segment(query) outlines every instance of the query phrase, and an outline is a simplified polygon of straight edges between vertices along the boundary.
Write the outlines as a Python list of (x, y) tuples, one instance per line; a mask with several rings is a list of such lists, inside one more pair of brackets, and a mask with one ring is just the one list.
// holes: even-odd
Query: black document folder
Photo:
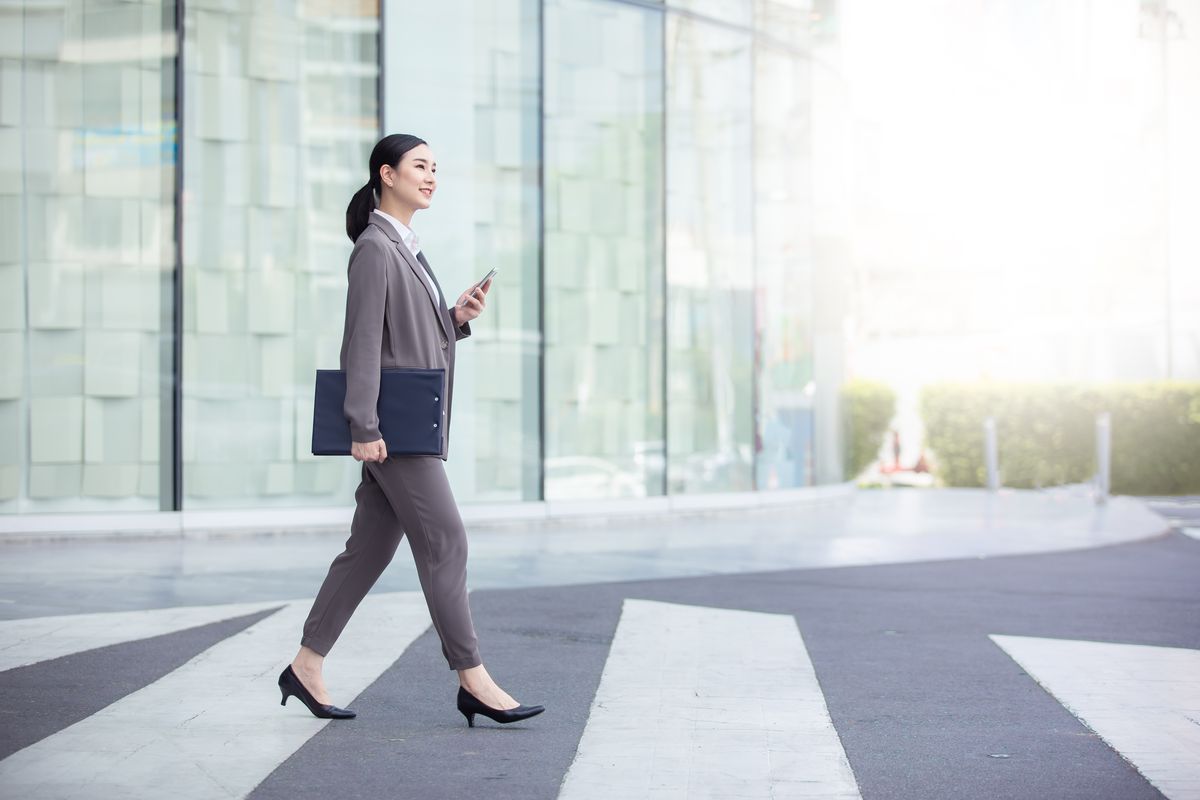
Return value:
[[(377, 405), (379, 427), (389, 455), (440, 455), (445, 403), (445, 369), (405, 368), (382, 368)], [(316, 370), (312, 447), (313, 455), (349, 455), (351, 451), (351, 436), (349, 423), (344, 413), (346, 376), (343, 370)]]

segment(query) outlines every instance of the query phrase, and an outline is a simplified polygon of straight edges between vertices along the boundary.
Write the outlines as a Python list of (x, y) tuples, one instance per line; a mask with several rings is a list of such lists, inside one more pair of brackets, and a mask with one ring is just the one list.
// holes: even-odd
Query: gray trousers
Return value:
[(466, 533), (440, 456), (393, 456), (382, 462), (362, 462), (362, 480), (355, 493), (356, 508), (344, 551), (334, 559), (304, 625), (301, 643), (322, 655), (328, 654), (358, 605), (392, 559), (402, 536), (407, 533), (421, 586), (449, 668), (464, 669), (482, 664), (469, 606), (466, 580), (467, 542)]

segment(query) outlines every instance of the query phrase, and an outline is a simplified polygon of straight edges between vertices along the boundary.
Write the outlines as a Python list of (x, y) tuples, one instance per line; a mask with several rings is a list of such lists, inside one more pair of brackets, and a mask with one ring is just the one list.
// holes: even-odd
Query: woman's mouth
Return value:
[(419, 191), (427, 197), (432, 197), (433, 190), (429, 188), (421, 188)]

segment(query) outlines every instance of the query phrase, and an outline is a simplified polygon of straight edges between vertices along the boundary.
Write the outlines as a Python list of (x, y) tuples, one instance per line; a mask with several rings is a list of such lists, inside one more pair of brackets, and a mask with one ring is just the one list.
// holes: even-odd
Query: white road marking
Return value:
[(998, 635), (990, 637), (1047, 691), (1133, 765), (1153, 785), (1171, 800), (1200, 800), (1200, 650), (1153, 646)]
[(589, 800), (593, 798), (821, 798), (859, 800), (860, 794), (793, 616), (625, 599), (622, 613), (578, 750), (561, 787), (559, 800)]
[(52, 616), (0, 621), (0, 671), (7, 670), (91, 649), (148, 638), (254, 613), (266, 609), (285, 605), (288, 601), (275, 601), (171, 608), (59, 616)]
[[(176, 800), (243, 797), (330, 721), (314, 718), (295, 696), (284, 709), (279, 706), (278, 674), (295, 654), (311, 601), (296, 602), (194, 657), (180, 668), (85, 719), (0, 761), (0, 781), (5, 795), (27, 799), (118, 797), (130, 800), (170, 797)], [(350, 621), (324, 668), (336, 704), (353, 708), (353, 699), (384, 672), (431, 623), (421, 592), (367, 595)]]

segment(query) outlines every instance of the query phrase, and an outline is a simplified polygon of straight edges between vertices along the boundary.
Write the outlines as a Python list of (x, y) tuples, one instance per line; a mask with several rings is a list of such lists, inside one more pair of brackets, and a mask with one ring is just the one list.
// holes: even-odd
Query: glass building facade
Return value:
[(337, 367), (346, 289), (345, 205), (367, 178), (367, 157), (382, 132), (413, 132), (428, 141), (439, 163), (439, 193), (412, 222), (441, 283), (452, 297), (492, 267), (499, 268), (485, 313), (459, 348), (449, 470), (459, 502), (589, 501), (804, 487), (841, 469), (814, 463), (814, 407), (821, 406), (814, 368), (810, 1), (806, 0), (692, 0), (664, 4), (615, 0), (442, 0), (435, 2), (286, 2), (62, 0), (0, 3), (0, 513), (217, 509), (350, 505), (362, 466), (349, 459), (311, 456), (313, 370)]

